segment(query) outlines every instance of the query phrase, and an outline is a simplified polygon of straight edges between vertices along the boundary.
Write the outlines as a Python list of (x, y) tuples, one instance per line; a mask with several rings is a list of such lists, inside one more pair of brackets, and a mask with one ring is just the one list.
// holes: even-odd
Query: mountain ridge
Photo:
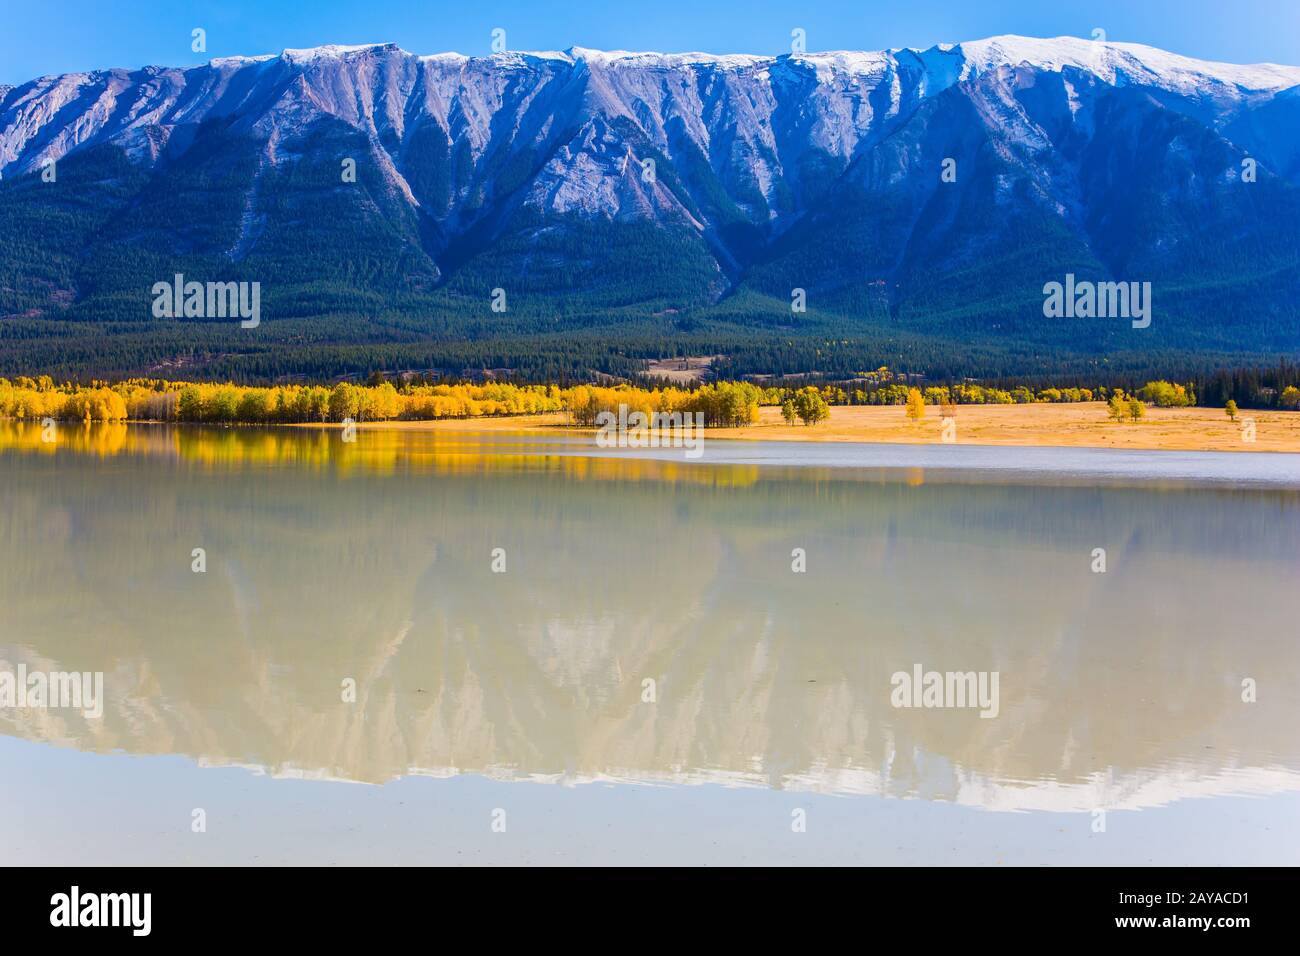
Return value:
[[(303, 62), (326, 56), (341, 56), (383, 50), (423, 60), (506, 60), (520, 58), (547, 60), (610, 62), (628, 60), (658, 60), (670, 65), (703, 64), (745, 67), (775, 63), (780, 60), (834, 61), (873, 64), (885, 56), (907, 53), (923, 60), (927, 55), (963, 55), (969, 50), (974, 55), (970, 61), (983, 70), (995, 65), (1058, 66), (1062, 64), (1085, 66), (1121, 53), (1139, 64), (1154, 60), (1169, 69), (1186, 70), (1250, 85), (1254, 89), (1275, 89), (1300, 84), (1300, 66), (1263, 62), (1243, 64), (1183, 56), (1150, 45), (1064, 36), (1045, 38), (1006, 34), (974, 40), (937, 43), (927, 47), (893, 47), (876, 50), (843, 49), (781, 54), (710, 53), (701, 51), (678, 52), (605, 50), (574, 45), (561, 51), (513, 50), (484, 55), (463, 54), (456, 50), (418, 55), (389, 40), (359, 44), (327, 44), (306, 48), (284, 48), (278, 53), (214, 57), (204, 63), (184, 67), (165, 64), (145, 64), (138, 67), (114, 67), (61, 74), (42, 74), (31, 81), (62, 76), (88, 76), (98, 73), (140, 70), (194, 69), (265, 62), (279, 58)], [(11, 88), (16, 84), (0, 84), (0, 89)]]
[[(175, 272), (268, 280), (268, 316), (282, 320), (351, 314), (354, 330), (334, 344), (480, 340), (603, 328), (616, 347), (642, 335), (679, 340), (718, 325), (767, 334), (863, 336), (862, 361), (917, 337), (944, 344), (955, 361), (967, 347), (1102, 357), (1117, 350), (1286, 352), (1300, 346), (1296, 313), (1300, 158), (1300, 66), (1211, 64), (1145, 46), (1066, 38), (996, 37), (928, 48), (751, 56), (570, 50), (471, 57), (450, 53), (415, 56), (392, 44), (333, 45), (252, 57), (219, 57), (200, 65), (45, 76), (0, 92), (0, 225), (8, 230), (0, 276), (0, 316), (28, 322), (10, 340), (51, 333), (41, 320), (141, 322), (142, 288)], [(1065, 275), (1154, 283), (1165, 314), (1148, 339), (1121, 338), (1114, 325), (1049, 326), (1041, 320), (1042, 285)], [(152, 352), (174, 350), (184, 337), (143, 326), (137, 332)], [(509, 292), (510, 318), (486, 310), (490, 292)], [(39, 190), (40, 173), (53, 161), (64, 188)], [(793, 290), (804, 290), (810, 313), (791, 312)], [(354, 162), (356, 182), (340, 178), (339, 163)]]

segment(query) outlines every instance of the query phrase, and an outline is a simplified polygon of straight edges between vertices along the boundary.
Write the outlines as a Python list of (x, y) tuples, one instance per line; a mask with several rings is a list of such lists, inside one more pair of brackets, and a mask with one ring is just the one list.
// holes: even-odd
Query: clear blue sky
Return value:
[[(323, 0), (316, 2), (253, 0), (0, 0), (0, 83), (18, 83), (42, 74), (149, 64), (186, 65), (223, 55), (268, 53), (329, 43), (395, 42), (415, 54), (453, 50), (468, 54), (489, 54), (492, 28), (505, 28), (510, 49), (564, 49), (571, 46), (616, 49), (770, 54), (788, 52), (791, 28), (806, 29), (809, 50), (854, 49), (919, 46), (1006, 33), (1089, 36), (1099, 26), (1111, 40), (1146, 43), (1191, 56), (1235, 62), (1275, 62), (1300, 65), (1300, 0), (809, 0), (781, 3), (762, 0), (571, 0), (567, 2), (492, 2), (488, 0)], [(196, 26), (207, 30), (207, 54), (191, 53), (189, 36)]]

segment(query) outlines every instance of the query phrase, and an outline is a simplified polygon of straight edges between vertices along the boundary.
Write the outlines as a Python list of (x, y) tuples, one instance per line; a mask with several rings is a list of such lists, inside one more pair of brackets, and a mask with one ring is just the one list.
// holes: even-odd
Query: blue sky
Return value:
[[(809, 50), (858, 49), (915, 46), (1007, 33), (1090, 36), (1094, 28), (1104, 28), (1109, 39), (1145, 43), (1203, 59), (1300, 64), (1300, 0), (901, 0), (813, 0), (779, 3), (765, 0), (572, 0), (563, 3), (418, 0), (325, 0), (311, 3), (268, 0), (52, 0), (0, 0), (0, 83), (18, 83), (42, 74), (148, 64), (187, 65), (215, 56), (277, 52), (286, 47), (391, 41), (416, 54), (454, 50), (468, 54), (489, 53), (492, 28), (504, 27), (510, 49), (563, 49), (574, 45), (607, 49), (760, 53), (788, 53), (790, 29), (806, 29)], [(207, 54), (190, 51), (191, 29), (207, 30)]]

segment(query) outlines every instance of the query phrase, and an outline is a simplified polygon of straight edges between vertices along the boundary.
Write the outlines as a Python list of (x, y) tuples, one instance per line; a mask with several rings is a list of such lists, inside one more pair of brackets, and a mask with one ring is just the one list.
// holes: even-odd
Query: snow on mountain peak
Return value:
[(574, 46), (567, 51), (574, 61), (581, 61), (602, 66), (616, 66), (674, 68), (690, 65), (713, 65), (728, 69), (741, 69), (772, 61), (770, 57), (744, 54), (726, 54), (722, 55), (696, 52), (674, 53), (664, 53), (648, 51), (640, 52), (618, 50), (612, 51), (603, 51)]
[(331, 44), (305, 49), (285, 49), (281, 55), (287, 60), (293, 62), (312, 62), (324, 59), (344, 57), (353, 54), (379, 50), (391, 52), (404, 53), (396, 44), (389, 42), (354, 45), (345, 45)]
[(790, 55), (790, 59), (799, 62), (806, 62), (833, 69), (840, 72), (862, 75), (873, 75), (885, 69), (891, 58), (887, 52), (855, 51), (826, 51)]
[[(881, 51), (823, 51), (765, 56), (735, 54), (602, 51), (575, 46), (565, 51), (503, 52), (484, 57), (449, 52), (417, 57), (392, 43), (334, 44), (256, 56), (222, 56), (201, 67), (103, 70), (38, 78), (4, 93), (0, 115), (0, 172), (28, 169), (42, 158), (106, 140), (152, 155), (159, 143), (153, 127), (169, 128), (233, 110), (248, 114), (248, 123), (293, 130), (325, 111), (351, 123), (405, 130), (408, 110), (427, 111), (451, 132), (452, 120), (476, 152), (493, 139), (493, 117), (526, 101), (547, 84), (572, 70), (576, 81), (554, 87), (556, 96), (583, 96), (563, 108), (632, 119), (661, 147), (668, 142), (667, 125), (679, 120), (703, 156), (723, 148), (751, 170), (761, 193), (774, 188), (781, 174), (755, 157), (777, 154), (778, 104), (800, 100), (800, 135), (835, 157), (850, 157), (867, 134), (928, 98), (985, 75), (999, 86), (999, 71), (1083, 71), (1107, 84), (1157, 89), (1196, 103), (1192, 108), (1222, 124), (1235, 121), (1238, 112), (1290, 89), (1300, 96), (1300, 67), (1260, 64), (1243, 66), (1195, 60), (1146, 46), (1066, 37), (995, 36), (987, 39)], [(718, 79), (719, 113), (707, 107), (704, 86), (684, 81), (691, 73)], [(284, 68), (307, 75), (288, 88), (280, 80)], [(371, 71), (373, 63), (397, 66), (394, 70)], [(244, 69), (246, 83), (230, 86)], [(725, 135), (711, 124), (727, 121)], [(184, 92), (192, 82), (199, 95)]]
[(277, 58), (274, 53), (254, 56), (243, 56), (239, 55), (213, 58), (209, 62), (210, 66), (217, 69), (228, 67), (240, 67), (250, 64), (266, 62)]
[[(821, 81), (833, 75), (880, 76), (897, 64), (921, 69), (925, 90), (931, 94), (961, 81), (1003, 67), (1026, 66), (1056, 72), (1069, 68), (1087, 71), (1112, 84), (1154, 86), (1184, 93), (1225, 87), (1244, 92), (1269, 92), (1300, 85), (1300, 67), (1267, 63), (1244, 65), (1198, 60), (1144, 45), (1062, 36), (1048, 39), (1004, 34), (979, 40), (937, 44), (927, 49), (897, 48), (884, 51), (826, 51), (770, 56), (692, 52), (674, 53), (615, 50), (605, 51), (575, 46), (563, 51), (509, 51), (486, 57), (474, 57), (450, 52), (419, 56), (420, 61), (454, 63), (477, 59), (520, 67), (539, 60), (617, 69), (677, 69), (685, 67), (709, 67), (733, 72), (773, 67), (781, 60), (812, 67)], [(374, 52), (385, 52), (411, 56), (392, 42), (351, 45), (330, 44), (306, 49), (286, 49), (278, 56), (294, 64), (309, 64)], [(275, 60), (276, 54), (257, 56), (232, 56), (213, 59), (210, 64), (217, 69)]]
[(967, 71), (983, 72), (1003, 65), (1016, 66), (1025, 65), (1057, 72), (1067, 67), (1090, 71), (1109, 83), (1139, 83), (1183, 91), (1206, 86), (1207, 81), (1254, 91), (1276, 90), (1300, 84), (1300, 67), (1269, 64), (1239, 65), (1193, 59), (1141, 44), (1112, 42), (1065, 36), (1048, 39), (1005, 35), (974, 41), (967, 41), (943, 48), (942, 52), (957, 52), (964, 58)]

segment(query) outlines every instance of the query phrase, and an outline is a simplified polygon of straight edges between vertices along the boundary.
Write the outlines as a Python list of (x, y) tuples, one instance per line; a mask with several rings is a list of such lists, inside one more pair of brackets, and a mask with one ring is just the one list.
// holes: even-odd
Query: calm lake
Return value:
[[(102, 673), (102, 716), (69, 706), (0, 707), (0, 863), (425, 863), (1300, 864), (1300, 456), (1100, 452), (1045, 449), (708, 442), (698, 462), (673, 451), (598, 450), (590, 437), (486, 432), (340, 431), (63, 425), (49, 444), (36, 424), (0, 423), (0, 671)], [(948, 706), (897, 706), (895, 674), (996, 674), (996, 707)]]

